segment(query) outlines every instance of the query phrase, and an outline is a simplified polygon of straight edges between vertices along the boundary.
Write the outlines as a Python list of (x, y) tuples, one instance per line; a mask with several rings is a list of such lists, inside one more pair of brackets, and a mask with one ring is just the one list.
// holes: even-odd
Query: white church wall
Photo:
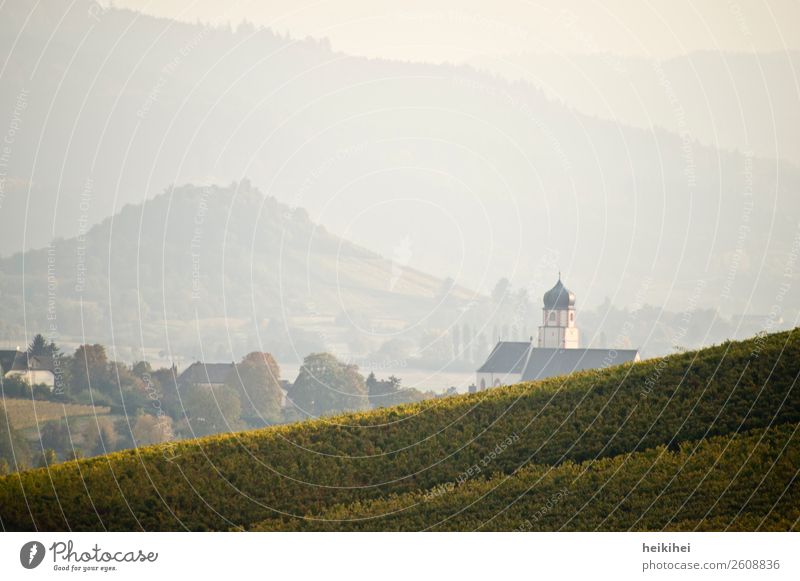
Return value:
[(476, 374), (476, 386), (480, 391), (494, 387), (512, 385), (521, 382), (522, 377), (522, 373), (479, 373)]

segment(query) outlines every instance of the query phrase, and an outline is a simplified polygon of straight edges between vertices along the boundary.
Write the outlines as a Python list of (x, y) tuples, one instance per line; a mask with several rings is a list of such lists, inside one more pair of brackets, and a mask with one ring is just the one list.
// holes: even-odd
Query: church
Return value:
[(637, 349), (606, 349), (580, 348), (580, 332), (576, 324), (575, 295), (563, 285), (560, 274), (556, 285), (544, 294), (542, 320), (535, 347), (532, 340), (528, 342), (498, 342), (486, 361), (477, 371), (476, 385), (479, 390), (562, 375), (589, 369), (603, 368), (628, 362), (635, 362), (641, 360)]

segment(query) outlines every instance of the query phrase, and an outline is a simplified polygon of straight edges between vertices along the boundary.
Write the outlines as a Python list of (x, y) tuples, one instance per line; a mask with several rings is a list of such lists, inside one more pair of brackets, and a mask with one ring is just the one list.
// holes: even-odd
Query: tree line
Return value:
[(402, 388), (400, 379), (393, 376), (381, 381), (372, 373), (365, 379), (356, 366), (342, 362), (331, 354), (317, 353), (306, 357), (295, 381), (284, 391), (279, 364), (270, 353), (252, 352), (233, 365), (221, 384), (194, 384), (183, 380), (175, 367), (154, 368), (145, 360), (130, 365), (110, 359), (105, 346), (98, 344), (81, 345), (71, 354), (65, 354), (58, 345), (37, 334), (27, 349), (28, 354), (52, 358), (56, 386), (30, 385), (22, 377), (2, 378), (2, 398), (20, 398), (90, 405), (96, 409), (108, 407), (111, 412), (91, 419), (50, 421), (40, 426), (31, 443), (26, 440), (3, 412), (6, 429), (0, 430), (0, 475), (16, 469), (51, 465), (56, 462), (103, 454), (129, 448), (298, 421), (344, 411), (358, 411), (432, 398), (434, 393)]

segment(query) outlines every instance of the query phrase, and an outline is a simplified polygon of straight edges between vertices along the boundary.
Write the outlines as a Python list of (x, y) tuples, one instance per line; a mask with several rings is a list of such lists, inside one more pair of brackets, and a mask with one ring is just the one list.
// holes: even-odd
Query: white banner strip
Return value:
[(324, 579), (328, 581), (400, 581), (436, 579), (480, 580), (493, 579), (708, 579), (715, 578), (780, 580), (800, 578), (800, 535), (789, 533), (426, 533), (411, 534), (375, 533), (6, 533), (0, 534), (0, 564), (4, 579), (99, 578), (120, 580), (165, 579), (188, 580), (187, 574), (203, 579), (233, 580), (255, 575), (262, 579)]

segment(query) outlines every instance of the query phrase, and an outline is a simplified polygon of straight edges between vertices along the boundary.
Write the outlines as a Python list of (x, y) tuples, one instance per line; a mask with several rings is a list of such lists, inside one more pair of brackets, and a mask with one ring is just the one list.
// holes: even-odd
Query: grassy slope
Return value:
[(683, 445), (675, 453), (663, 447), (579, 464), (567, 463), (554, 467), (536, 465), (523, 468), (515, 474), (467, 482), (457, 487), (444, 486), (364, 503), (336, 507), (312, 519), (270, 519), (252, 528), (258, 530), (368, 531), (465, 530), (525, 531), (582, 530), (789, 530), (800, 528), (800, 454), (798, 425), (786, 424), (764, 430), (756, 430), (743, 435), (721, 436)]
[(0, 516), (4, 528), (52, 530), (222, 529), (251, 525), (281, 513), (298, 516), (321, 513), (333, 506), (410, 492), (454, 481), (512, 436), (516, 440), (491, 460), (478, 477), (493, 473), (510, 473), (527, 464), (557, 465), (566, 461), (579, 462), (771, 425), (800, 422), (800, 398), (795, 387), (800, 367), (800, 329), (655, 360), (479, 393), (274, 428), (124, 452), (55, 466), (0, 479)]

